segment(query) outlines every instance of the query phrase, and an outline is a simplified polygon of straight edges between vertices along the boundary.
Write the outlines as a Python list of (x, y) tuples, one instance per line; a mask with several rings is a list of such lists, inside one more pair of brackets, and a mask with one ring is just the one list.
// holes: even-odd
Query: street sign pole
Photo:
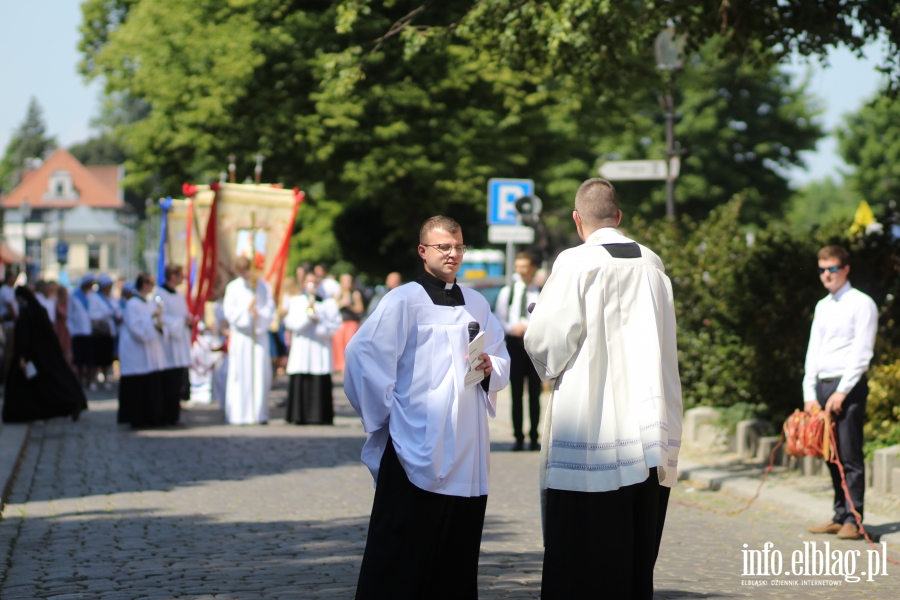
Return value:
[[(668, 166), (671, 162), (676, 155), (674, 147), (674, 103), (671, 93), (667, 93), (665, 98), (666, 106), (666, 153)], [(667, 219), (675, 219), (675, 178), (671, 172), (667, 172), (666, 189), (667, 193), (666, 206)]]
[(506, 243), (506, 257), (505, 276), (507, 285), (511, 285), (513, 272), (516, 243), (532, 243), (534, 238), (534, 230), (521, 224), (521, 218), (516, 208), (516, 200), (525, 196), (532, 196), (534, 192), (534, 181), (526, 179), (512, 179), (494, 178), (488, 181), (488, 208), (487, 212), (489, 229), (488, 236), (490, 243)]

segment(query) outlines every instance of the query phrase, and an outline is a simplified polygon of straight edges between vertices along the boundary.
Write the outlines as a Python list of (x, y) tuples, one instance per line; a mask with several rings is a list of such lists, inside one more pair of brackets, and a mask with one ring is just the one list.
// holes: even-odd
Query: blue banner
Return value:
[(170, 196), (160, 200), (160, 206), (162, 213), (158, 254), (157, 275), (157, 285), (161, 286), (166, 282), (165, 275), (166, 260), (165, 245), (167, 237), (167, 227), (168, 213), (172, 206), (172, 199)]

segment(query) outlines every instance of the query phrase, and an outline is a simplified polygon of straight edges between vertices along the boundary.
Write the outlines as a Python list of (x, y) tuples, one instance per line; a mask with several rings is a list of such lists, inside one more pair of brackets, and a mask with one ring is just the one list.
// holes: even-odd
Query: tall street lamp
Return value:
[(671, 90), (674, 80), (675, 72), (683, 68), (683, 58), (684, 36), (676, 36), (674, 27), (669, 27), (658, 34), (654, 44), (654, 48), (658, 69), (667, 72), (667, 89), (665, 95), (658, 98), (665, 112), (666, 124), (666, 154), (668, 170), (667, 182), (666, 213), (668, 218), (675, 219), (675, 207), (673, 159), (681, 153), (675, 150), (674, 129), (674, 103)]

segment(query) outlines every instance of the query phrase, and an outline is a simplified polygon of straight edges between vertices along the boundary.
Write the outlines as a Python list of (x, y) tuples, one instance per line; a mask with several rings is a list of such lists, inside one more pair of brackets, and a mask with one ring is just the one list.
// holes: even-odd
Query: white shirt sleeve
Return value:
[(848, 363), (837, 389), (839, 393), (847, 394), (854, 388), (868, 368), (873, 355), (874, 344), (877, 331), (878, 321), (877, 307), (870, 298), (866, 297), (862, 303), (854, 312), (854, 336), (848, 359)]
[(388, 423), (394, 399), (394, 391), (397, 382), (399, 361), (407, 342), (409, 324), (406, 303), (397, 295), (388, 294), (380, 303), (376, 311), (360, 328), (352, 338), (345, 351), (346, 362), (344, 388), (349, 401), (361, 418), (365, 432), (370, 433), (380, 430)]
[(821, 342), (822, 332), (818, 322), (818, 306), (817, 306), (811, 327), (810, 337), (805, 362), (805, 368), (802, 386), (804, 402), (817, 401), (816, 385), (818, 376), (818, 369), (816, 364)]

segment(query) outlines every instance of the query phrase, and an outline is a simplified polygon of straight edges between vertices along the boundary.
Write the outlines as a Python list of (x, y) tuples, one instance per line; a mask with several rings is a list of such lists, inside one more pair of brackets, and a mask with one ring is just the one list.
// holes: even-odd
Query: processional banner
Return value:
[(218, 183), (210, 185), (192, 186), (188, 184), (184, 185), (185, 200), (173, 200), (168, 217), (168, 241), (170, 262), (186, 266), (189, 273), (189, 301), (195, 318), (203, 319), (204, 303), (222, 298), (226, 284), (237, 276), (233, 266), (238, 257), (247, 257), (251, 262), (255, 276), (265, 278), (272, 286), (275, 299), (279, 297), (297, 211), (305, 196), (299, 189), (289, 190), (270, 185)]

